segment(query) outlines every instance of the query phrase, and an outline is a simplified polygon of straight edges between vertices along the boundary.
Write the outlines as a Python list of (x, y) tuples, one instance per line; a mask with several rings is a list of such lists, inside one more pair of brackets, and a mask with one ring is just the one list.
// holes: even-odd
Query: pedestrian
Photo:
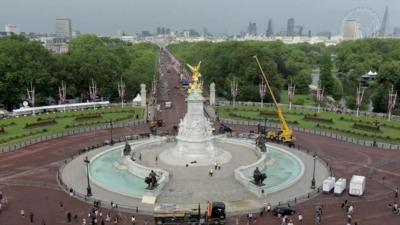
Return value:
[(139, 209), (137, 205), (136, 208), (136, 213), (138, 213)]
[(34, 223), (34, 216), (33, 212), (30, 212), (30, 222), (33, 223)]
[(303, 215), (300, 213), (298, 216), (298, 220), (300, 224), (303, 224)]
[(214, 164), (214, 169), (217, 170), (218, 168), (218, 162), (216, 160)]
[(63, 209), (63, 205), (64, 207), (63, 202), (64, 201), (60, 201), (59, 204), (60, 208)]
[(69, 212), (67, 212), (67, 222), (70, 223), (71, 221), (72, 214)]
[(396, 187), (395, 194), (395, 198), (398, 198), (399, 193), (399, 189), (400, 188)]
[(84, 217), (82, 220), (82, 225), (86, 225), (86, 219)]
[(267, 208), (267, 213), (269, 214), (271, 211), (272, 206), (270, 205), (272, 204), (268, 203)]
[(290, 219), (288, 224), (286, 225), (294, 225), (292, 220)]
[(348, 214), (347, 217), (348, 223), (352, 224), (351, 223), (352, 221), (352, 217), (351, 214)]
[(101, 220), (101, 225), (105, 225), (105, 224), (104, 220)]
[(134, 215), (132, 215), (131, 220), (132, 225), (136, 225), (136, 219)]
[(351, 205), (350, 205), (348, 210), (348, 214), (352, 215), (354, 211), (354, 207)]
[(25, 217), (25, 213), (24, 209), (22, 209), (20, 210), (20, 214), (24, 219)]
[(213, 169), (211, 168), (209, 172), (209, 176), (212, 177), (213, 175)]
[(111, 221), (111, 217), (107, 212), (106, 218), (106, 222), (110, 222)]
[(79, 219), (78, 221), (78, 215), (76, 214), (75, 213), (74, 218), (75, 223), (78, 223)]
[(118, 224), (118, 218), (119, 217), (115, 216), (113, 222), (114, 224)]

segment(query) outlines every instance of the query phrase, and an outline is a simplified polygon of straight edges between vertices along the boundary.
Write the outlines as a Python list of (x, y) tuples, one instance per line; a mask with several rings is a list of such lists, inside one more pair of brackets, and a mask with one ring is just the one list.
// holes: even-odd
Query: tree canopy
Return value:
[[(229, 42), (215, 43), (204, 42), (196, 43), (183, 43), (171, 45), (167, 47), (182, 61), (188, 63), (196, 63), (201, 60), (203, 62), (202, 67), (203, 80), (206, 87), (212, 82), (216, 82), (218, 95), (230, 98), (230, 87), (232, 79), (238, 79), (239, 89), (238, 100), (259, 101), (259, 90), (258, 86), (261, 81), (261, 73), (253, 56), (257, 55), (267, 76), (277, 98), (279, 98), (279, 90), (286, 87), (289, 80), (293, 78), (293, 81), (300, 90), (304, 91), (311, 82), (311, 77), (312, 61), (315, 60), (314, 55), (319, 54), (319, 49), (315, 47), (311, 47), (307, 44), (295, 45), (286, 45), (279, 41), (271, 42), (265, 42), (249, 41), (245, 42), (227, 41)], [(268, 93), (265, 100), (269, 100)], [(311, 52), (313, 54), (306, 54)]]
[(49, 97), (58, 100), (58, 87), (63, 80), (66, 84), (68, 98), (78, 98), (82, 101), (88, 99), (88, 86), (92, 79), (96, 82), (98, 89), (98, 95), (110, 100), (118, 97), (117, 84), (122, 78), (126, 84), (126, 95), (129, 99), (140, 90), (139, 83), (151, 84), (153, 76), (156, 72), (156, 64), (159, 53), (159, 46), (147, 43), (131, 45), (116, 39), (100, 38), (93, 35), (82, 35), (72, 40), (69, 46), (69, 52), (64, 54), (52, 54), (38, 42), (28, 40), (19, 36), (0, 38), (0, 100), (8, 109), (17, 108), (26, 97), (26, 90), (32, 81), (36, 91), (36, 105), (46, 104), (45, 99)]

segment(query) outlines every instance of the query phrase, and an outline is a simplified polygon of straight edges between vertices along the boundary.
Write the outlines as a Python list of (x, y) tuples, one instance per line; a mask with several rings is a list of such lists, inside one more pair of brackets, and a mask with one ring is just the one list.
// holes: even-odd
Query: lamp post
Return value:
[(374, 136), (373, 147), (377, 147), (377, 130), (379, 129), (378, 124), (379, 126), (378, 120), (375, 120), (374, 124), (375, 126)]
[(87, 197), (88, 197), (92, 196), (91, 185), (90, 187), (89, 172), (89, 165), (90, 161), (86, 155), (84, 162), (86, 164), (86, 168), (87, 182)]
[(111, 119), (109, 123), (110, 125), (110, 145), (113, 145), (114, 144), (113, 137), (113, 122)]
[(314, 152), (313, 159), (313, 177), (311, 183), (311, 189), (315, 189), (316, 185), (315, 182), (316, 184), (315, 178), (315, 174), (316, 160), (317, 156)]

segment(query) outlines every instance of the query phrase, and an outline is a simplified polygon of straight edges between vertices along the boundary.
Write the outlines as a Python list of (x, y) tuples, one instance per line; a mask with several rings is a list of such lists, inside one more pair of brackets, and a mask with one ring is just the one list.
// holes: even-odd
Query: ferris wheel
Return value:
[(372, 8), (368, 7), (360, 6), (362, 7), (357, 7), (350, 10), (344, 18), (343, 18), (341, 26), (341, 31), (342, 37), (345, 32), (346, 27), (346, 23), (348, 23), (348, 21), (353, 21), (358, 24), (359, 24), (359, 29), (357, 29), (357, 35), (356, 33), (357, 38), (368, 37), (377, 37), (379, 34), (380, 27), (381, 21), (379, 16)]

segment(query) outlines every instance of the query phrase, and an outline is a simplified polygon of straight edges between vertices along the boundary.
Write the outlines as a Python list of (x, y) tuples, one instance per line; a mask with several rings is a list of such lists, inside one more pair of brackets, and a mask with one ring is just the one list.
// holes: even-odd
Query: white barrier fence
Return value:
[[(349, 114), (356, 115), (356, 110), (346, 109), (339, 109), (341, 110), (330, 108), (325, 108), (321, 107), (320, 110), (325, 112), (329, 112), (341, 114)], [(364, 116), (365, 117), (371, 117), (375, 118), (386, 119), (388, 118), (388, 114), (382, 113), (377, 113), (364, 111), (360, 111), (359, 114), (360, 117)], [(313, 106), (293, 105), (291, 106), (293, 110), (305, 110), (318, 111), (318, 107)], [(240, 106), (249, 106), (260, 107), (261, 109), (261, 103), (259, 102), (247, 102), (237, 101), (236, 100), (235, 105)], [(232, 105), (232, 102), (228, 101), (218, 101), (216, 106), (221, 106)], [(263, 107), (275, 107), (273, 103), (263, 103)], [(399, 120), (400, 122), (400, 116), (394, 115), (392, 115), (391, 118), (393, 120)], [(289, 108), (289, 104), (278, 104), (282, 107), (285, 108)]]

